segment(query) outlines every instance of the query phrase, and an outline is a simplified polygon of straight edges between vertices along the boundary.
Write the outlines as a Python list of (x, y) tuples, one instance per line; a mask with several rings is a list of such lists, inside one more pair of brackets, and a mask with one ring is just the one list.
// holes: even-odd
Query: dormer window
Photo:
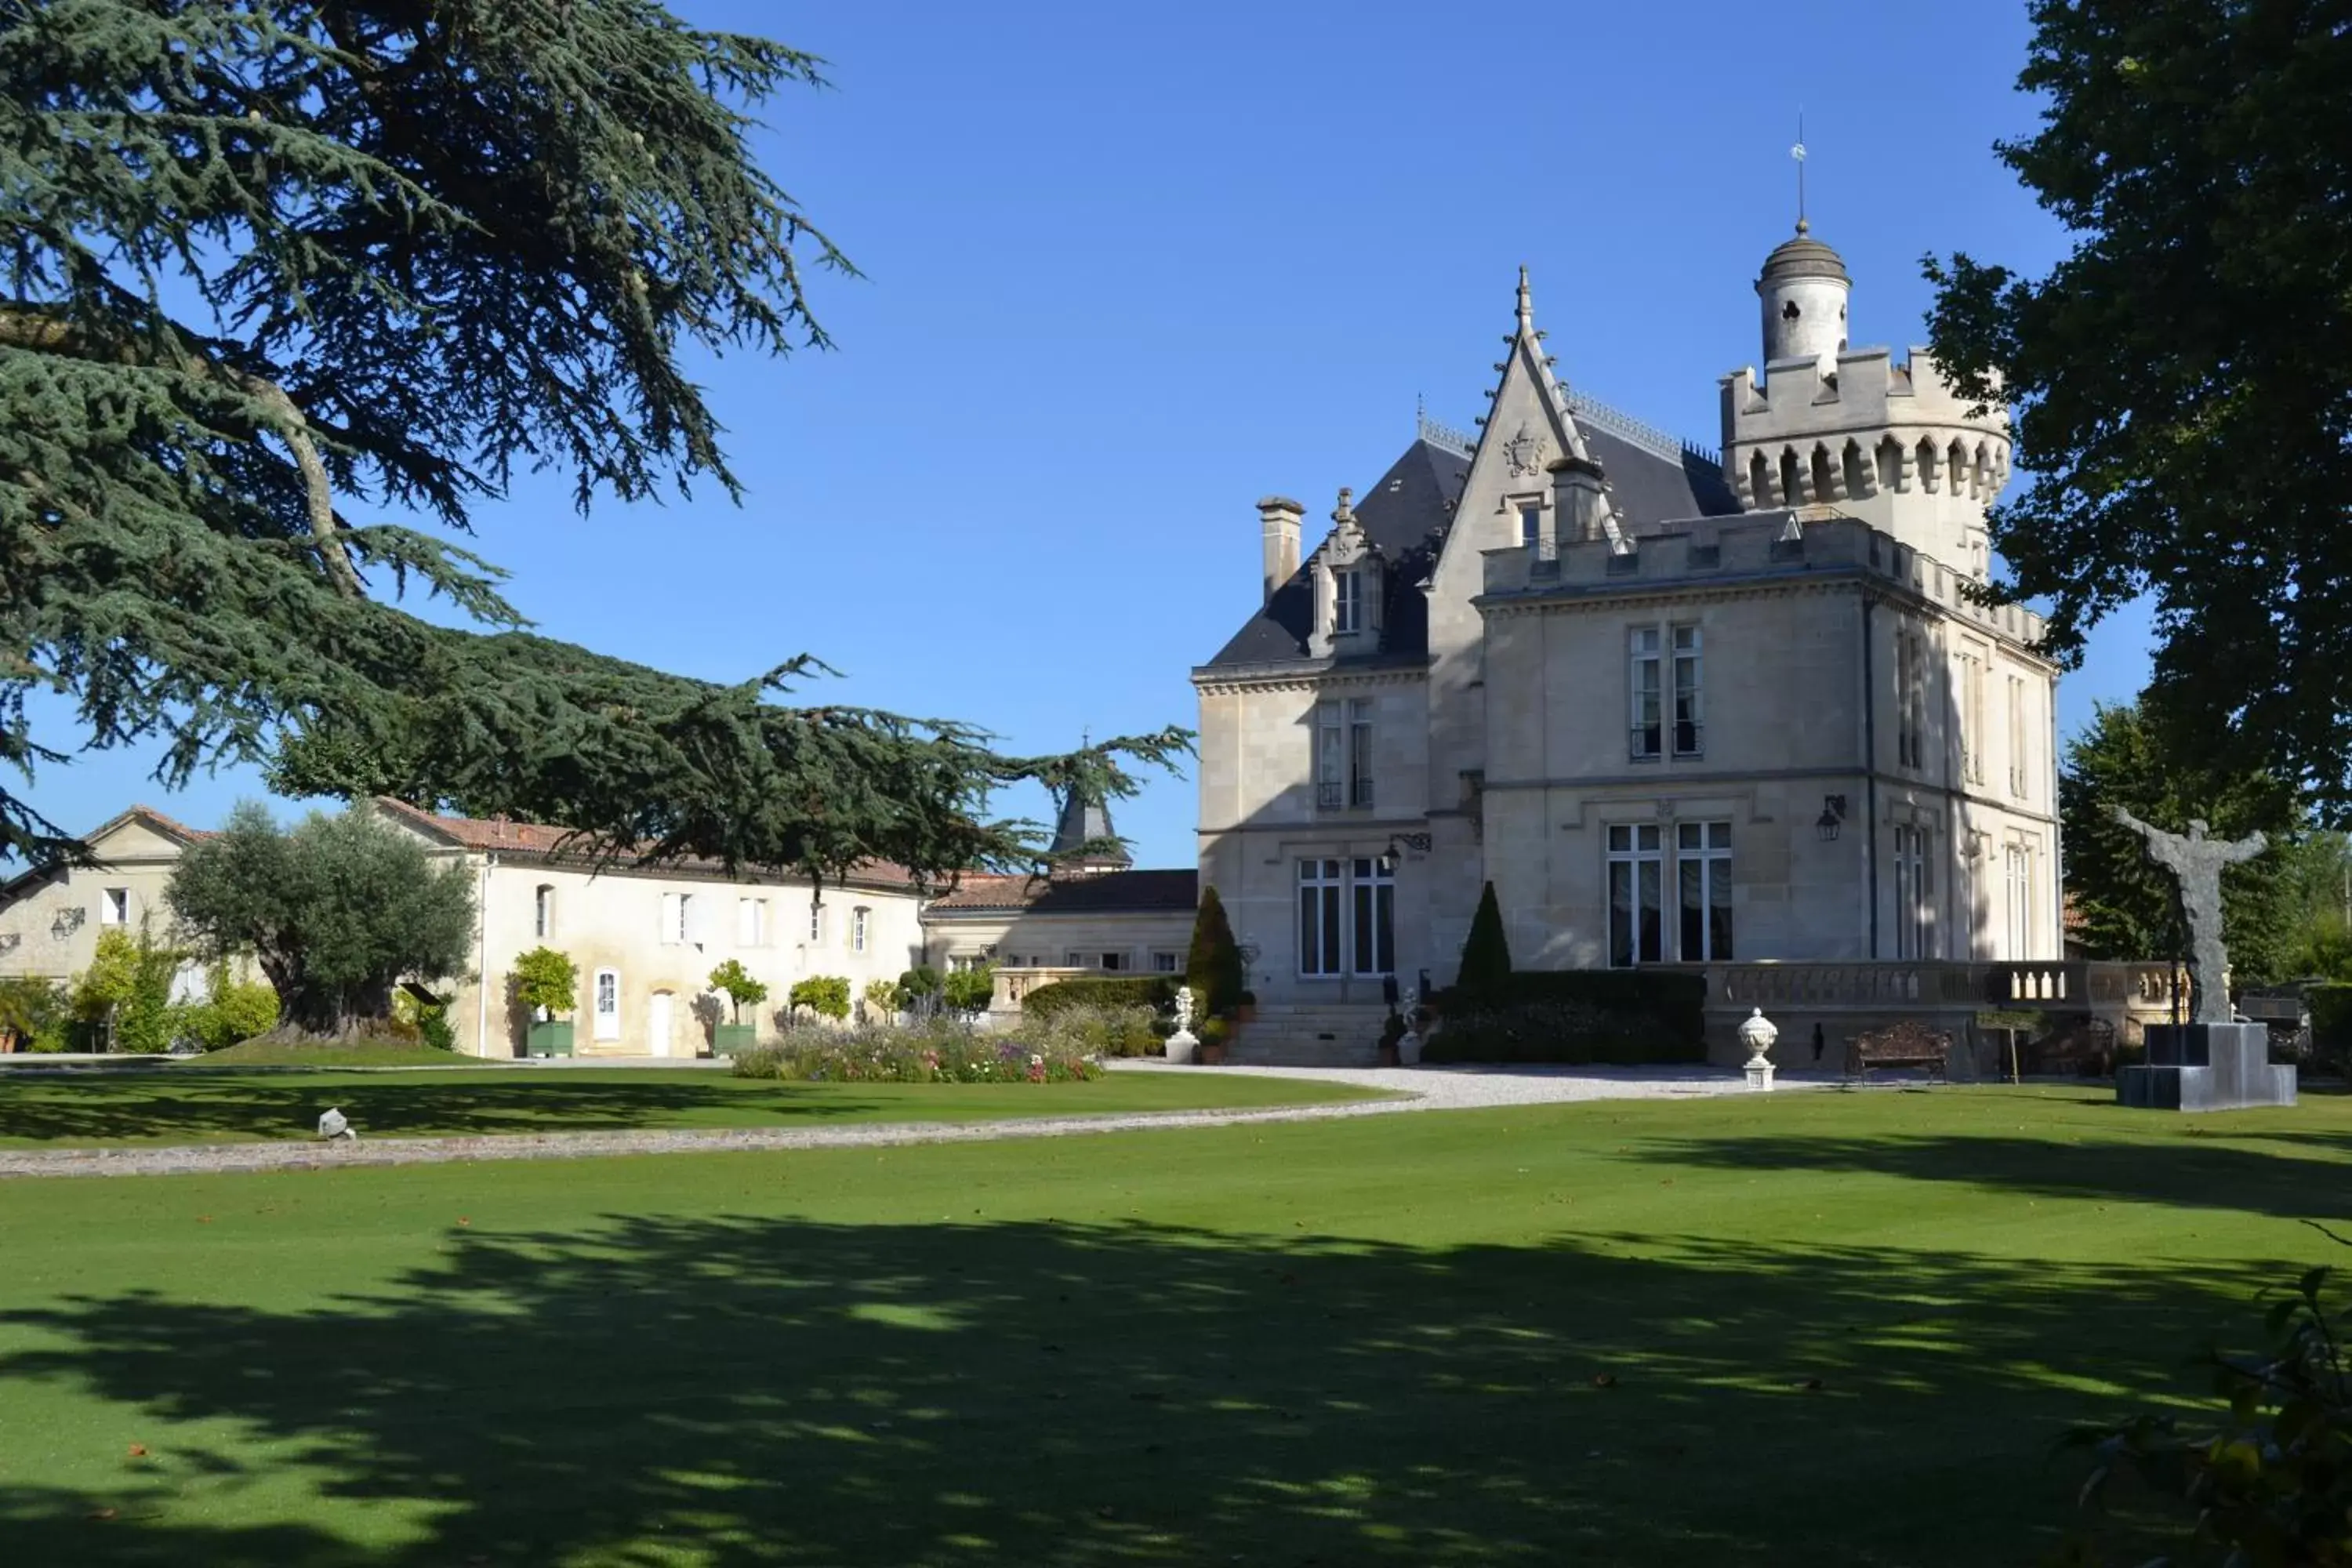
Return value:
[(1519, 510), (1520, 531), (1520, 542), (1523, 547), (1533, 548), (1538, 543), (1541, 536), (1542, 510), (1539, 504), (1522, 505)]
[(1363, 628), (1362, 597), (1363, 572), (1350, 568), (1333, 573), (1334, 593), (1333, 636), (1342, 636), (1356, 633)]

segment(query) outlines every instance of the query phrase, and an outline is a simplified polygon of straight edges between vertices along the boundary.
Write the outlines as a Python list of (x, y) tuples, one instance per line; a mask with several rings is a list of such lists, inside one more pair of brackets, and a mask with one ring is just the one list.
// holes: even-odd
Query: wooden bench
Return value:
[(1933, 1029), (1914, 1018), (1853, 1036), (1848, 1040), (1847, 1077), (1865, 1082), (1870, 1067), (1916, 1067), (1927, 1068), (1948, 1082), (1952, 1037), (1948, 1031)]

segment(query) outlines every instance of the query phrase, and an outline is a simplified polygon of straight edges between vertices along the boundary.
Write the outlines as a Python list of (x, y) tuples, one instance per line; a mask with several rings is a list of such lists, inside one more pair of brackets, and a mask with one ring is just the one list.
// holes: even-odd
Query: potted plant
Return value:
[(1239, 993), (1239, 999), (1234, 1016), (1237, 1022), (1245, 1024), (1255, 1020), (1257, 1011), (1257, 999), (1254, 990), (1244, 989)]
[(732, 1011), (732, 1022), (713, 1025), (711, 1048), (713, 1057), (736, 1057), (747, 1052), (756, 1044), (756, 1024), (744, 1024), (740, 1014), (746, 1005), (755, 1006), (768, 996), (770, 987), (751, 975), (737, 959), (730, 958), (713, 970), (709, 979), (711, 988), (728, 996)]
[(568, 955), (542, 945), (519, 956), (509, 975), (515, 1001), (530, 1012), (526, 1047), (529, 1057), (572, 1057), (574, 1049), (574, 1026), (568, 1016), (576, 1007), (578, 983), (577, 966)]
[(1392, 1067), (1400, 1065), (1400, 1044), (1407, 1031), (1405, 1020), (1395, 1011), (1391, 1011), (1387, 1016), (1378, 1041), (1378, 1062), (1381, 1067)]
[(1222, 1065), (1225, 1062), (1232, 1026), (1228, 1019), (1222, 1017), (1210, 1017), (1202, 1024), (1199, 1033), (1200, 1042), (1195, 1054), (1195, 1060), (1202, 1065)]

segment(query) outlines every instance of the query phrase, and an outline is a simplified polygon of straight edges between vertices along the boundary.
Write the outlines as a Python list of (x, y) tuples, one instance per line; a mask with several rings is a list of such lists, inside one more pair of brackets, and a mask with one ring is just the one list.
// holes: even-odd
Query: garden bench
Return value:
[(1927, 1068), (1948, 1081), (1948, 1063), (1953, 1039), (1948, 1031), (1933, 1029), (1917, 1020), (1907, 1019), (1849, 1037), (1846, 1069), (1849, 1077), (1866, 1082), (1870, 1067), (1917, 1067)]

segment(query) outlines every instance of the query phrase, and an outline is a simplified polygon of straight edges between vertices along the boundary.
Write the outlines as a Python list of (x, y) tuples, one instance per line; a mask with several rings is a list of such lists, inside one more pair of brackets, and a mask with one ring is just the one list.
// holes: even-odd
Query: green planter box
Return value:
[(735, 1057), (752, 1049), (756, 1043), (756, 1025), (720, 1024), (714, 1026), (712, 1037), (712, 1056), (717, 1057)]
[(574, 1026), (571, 1021), (535, 1022), (530, 1026), (527, 1037), (527, 1054), (531, 1057), (569, 1057), (573, 1055)]

